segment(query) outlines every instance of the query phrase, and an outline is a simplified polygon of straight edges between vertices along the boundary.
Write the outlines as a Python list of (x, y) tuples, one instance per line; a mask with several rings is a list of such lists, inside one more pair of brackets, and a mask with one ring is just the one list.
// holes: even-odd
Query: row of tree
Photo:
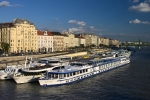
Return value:
[[(82, 50), (80, 49), (85, 50), (87, 50), (87, 48), (92, 48), (97, 46), (95, 44), (89, 45), (91, 46), (87, 46), (85, 47), (82, 43), (80, 46), (70, 47), (69, 46), (68, 50)], [(8, 53), (10, 48), (10, 44), (5, 42), (1, 42), (0, 45), (0, 49), (4, 52), (2, 53), (7, 54)], [(104, 48), (109, 48), (110, 46), (105, 45), (101, 44), (99, 44), (99, 47)], [(111, 47), (112, 47), (112, 46), (111, 45)]]
[(8, 53), (10, 48), (10, 44), (5, 42), (1, 42), (0, 45), (0, 47), (4, 54)]

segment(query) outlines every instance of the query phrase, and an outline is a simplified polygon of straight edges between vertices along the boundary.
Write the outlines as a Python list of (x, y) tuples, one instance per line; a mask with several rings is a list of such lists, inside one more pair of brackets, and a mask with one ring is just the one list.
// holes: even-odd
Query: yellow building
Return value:
[(61, 51), (65, 50), (64, 45), (64, 35), (59, 32), (51, 32), (53, 36), (53, 49), (54, 53), (56, 51)]
[(75, 35), (71, 32), (69, 32), (66, 31), (62, 33), (68, 36), (67, 48), (68, 47), (74, 47), (75, 46), (74, 43), (75, 39)]
[(100, 39), (100, 44), (109, 46), (109, 38), (102, 37), (98, 38)]
[(18, 18), (13, 21), (14, 22), (8, 23), (0, 23), (0, 38), (1, 36), (0, 42), (6, 42), (10, 44), (10, 52), (18, 52), (16, 53), (25, 52), (37, 52), (37, 31), (34, 25), (34, 24), (27, 20), (22, 19), (18, 19)]
[(85, 37), (85, 46), (91, 46), (92, 44), (92, 42), (91, 35), (86, 33), (82, 33), (80, 34), (84, 39)]
[(67, 52), (67, 50), (69, 46), (68, 47), (69, 41), (69, 36), (66, 34), (64, 34), (64, 50), (66, 50)]
[(109, 39), (109, 44), (110, 46), (114, 46), (119, 47), (120, 43), (118, 40), (114, 39)]

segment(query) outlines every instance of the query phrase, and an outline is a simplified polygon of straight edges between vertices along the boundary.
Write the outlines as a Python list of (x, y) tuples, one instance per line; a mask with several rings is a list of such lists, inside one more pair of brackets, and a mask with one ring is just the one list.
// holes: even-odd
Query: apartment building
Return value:
[(85, 40), (85, 46), (91, 46), (92, 44), (91, 35), (86, 33), (82, 33), (80, 34)]
[(6, 42), (10, 44), (10, 50), (8, 51), (13, 52), (19, 52), (17, 53), (24, 52), (37, 52), (37, 46), (38, 48), (37, 41), (37, 31), (34, 24), (31, 22), (27, 20), (23, 19), (21, 19), (17, 18), (16, 20), (15, 18), (13, 22), (5, 23), (0, 23), (0, 42)]
[(99, 45), (98, 42), (99, 37), (97, 35), (93, 34), (89, 34), (91, 37), (91, 44), (95, 44), (93, 45), (98, 46)]
[(75, 37), (73, 33), (72, 32), (68, 32), (66, 31), (61, 34), (68, 35), (68, 41), (69, 41), (67, 45), (69, 47), (74, 47), (74, 41)]
[(53, 52), (53, 34), (49, 31), (47, 30), (43, 31), (39, 30), (37, 31), (37, 35), (38, 39), (37, 37), (38, 45), (38, 52)]
[(100, 38), (100, 44), (109, 46), (109, 38), (101, 37)]
[(80, 45), (85, 46), (85, 38), (84, 38), (79, 34), (75, 34), (75, 46), (82, 46)]
[(109, 44), (110, 46), (114, 46), (119, 47), (120, 42), (118, 40), (114, 39), (109, 39)]
[(69, 45), (68, 47), (69, 42), (69, 38), (67, 34), (64, 34), (64, 49), (67, 50), (68, 50), (68, 49)]
[(53, 50), (56, 51), (61, 51), (65, 50), (64, 47), (64, 35), (59, 32), (51, 32), (53, 35)]
[(76, 35), (75, 34), (74, 45), (75, 46), (79, 47), (80, 45), (79, 41), (79, 37)]

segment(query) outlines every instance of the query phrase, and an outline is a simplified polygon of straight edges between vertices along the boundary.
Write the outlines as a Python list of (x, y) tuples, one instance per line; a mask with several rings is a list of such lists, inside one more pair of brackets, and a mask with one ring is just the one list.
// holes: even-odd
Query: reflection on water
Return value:
[(44, 88), (40, 87), (39, 82), (35, 83), (19, 84), (17, 85), (14, 80), (4, 81), (0, 81), (0, 89), (1, 99), (6, 100), (34, 100), (117, 100), (148, 100), (150, 97), (150, 84), (149, 86), (150, 80), (150, 49), (144, 48), (143, 49), (137, 50), (137, 52), (131, 56), (131, 63), (122, 67), (110, 71), (87, 79), (70, 85), (68, 85), (53, 87)]

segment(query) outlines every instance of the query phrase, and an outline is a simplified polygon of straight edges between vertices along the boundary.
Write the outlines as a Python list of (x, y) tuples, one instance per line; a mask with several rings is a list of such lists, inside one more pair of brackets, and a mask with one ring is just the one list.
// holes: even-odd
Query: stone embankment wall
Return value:
[[(0, 57), (0, 69), (4, 69), (6, 66), (7, 65), (11, 65), (24, 64), (25, 62), (26, 56), (13, 56), (9, 57)], [(41, 58), (46, 57), (57, 56), (55, 55), (60, 56), (61, 55), (73, 57), (78, 56), (82, 56), (87, 55), (87, 52), (81, 52), (69, 54), (66, 52), (61, 52), (63, 53), (58, 53), (46, 54), (32, 55), (27, 55), (28, 57), (37, 58)]]
[[(0, 69), (4, 69), (6, 66), (7, 65), (11, 65), (24, 64), (25, 62), (26, 56), (13, 56), (9, 57), (0, 57)], [(47, 54), (31, 55), (27, 55), (28, 57), (37, 58), (49, 57), (54, 56), (61, 56), (59, 55), (69, 56), (73, 58), (74, 57), (88, 55), (88, 53), (86, 52), (80, 52), (68, 54), (68, 52), (63, 52), (59, 53), (55, 53)], [(110, 50), (105, 49), (107, 50), (103, 49), (97, 49), (99, 50), (94, 50), (94, 53), (99, 52), (106, 52)]]
[(58, 55), (63, 55), (68, 53), (66, 52), (61, 52), (63, 53), (58, 53), (46, 54), (32, 55), (20, 56), (16, 56), (4, 57), (0, 57), (0, 69), (2, 69), (6, 67), (6, 64), (9, 65), (24, 64), (25, 62), (26, 56), (34, 58), (38, 58), (47, 57)]

